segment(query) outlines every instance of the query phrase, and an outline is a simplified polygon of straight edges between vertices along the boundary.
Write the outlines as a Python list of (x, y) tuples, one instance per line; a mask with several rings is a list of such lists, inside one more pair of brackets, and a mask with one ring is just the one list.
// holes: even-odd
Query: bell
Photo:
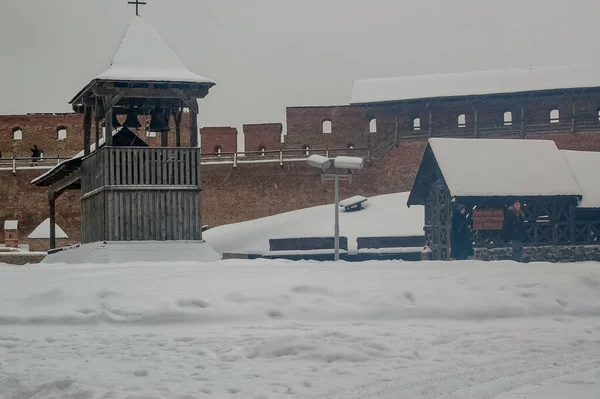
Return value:
[(133, 110), (131, 110), (127, 112), (127, 117), (123, 125), (123, 127), (129, 128), (129, 129), (133, 128), (137, 129), (141, 127), (141, 125), (136, 115)]
[(154, 132), (168, 132), (170, 129), (168, 124), (168, 120), (165, 113), (159, 108), (155, 108), (151, 114), (151, 119), (148, 130)]

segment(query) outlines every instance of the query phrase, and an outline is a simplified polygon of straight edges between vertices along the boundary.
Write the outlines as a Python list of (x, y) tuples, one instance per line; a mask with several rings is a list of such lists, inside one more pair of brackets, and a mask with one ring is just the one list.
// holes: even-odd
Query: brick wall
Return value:
[(283, 126), (281, 123), (270, 123), (266, 124), (247, 124), (243, 125), (244, 138), (245, 144), (245, 152), (259, 151), (263, 148), (266, 150), (277, 150), (281, 148), (281, 137)]
[(238, 133), (236, 128), (232, 127), (206, 127), (200, 129), (201, 145), (202, 153), (216, 153), (219, 147), (223, 153), (237, 151), (237, 137)]

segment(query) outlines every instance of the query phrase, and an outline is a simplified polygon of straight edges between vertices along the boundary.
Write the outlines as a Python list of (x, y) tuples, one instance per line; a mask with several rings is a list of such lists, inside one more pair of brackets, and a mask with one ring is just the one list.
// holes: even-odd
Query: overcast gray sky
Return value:
[[(284, 122), (286, 105), (348, 104), (354, 79), (517, 67), (575, 64), (600, 64), (600, 22), (600, 0), (412, 0), (146, 0), (149, 4), (140, 12), (191, 70), (216, 81), (217, 85), (201, 106), (201, 125), (239, 126), (244, 123)], [(134, 11), (125, 0), (0, 0), (0, 114), (69, 111), (68, 100), (94, 76), (106, 68)]]

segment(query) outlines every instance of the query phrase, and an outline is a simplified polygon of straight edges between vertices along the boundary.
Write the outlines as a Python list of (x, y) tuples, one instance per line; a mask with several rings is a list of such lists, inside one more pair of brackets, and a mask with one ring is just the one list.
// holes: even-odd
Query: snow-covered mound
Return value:
[(158, 262), (154, 264), (131, 263), (107, 265), (39, 265), (28, 267), (0, 267), (0, 399), (15, 398), (341, 398), (470, 398), (597, 398), (600, 376), (600, 264), (516, 264), (512, 262), (372, 262), (354, 263), (270, 261), (265, 259), (252, 261), (233, 260), (208, 263)]
[[(219, 253), (229, 252), (246, 253), (263, 253), (269, 251), (269, 239), (282, 238), (313, 237), (333, 237), (334, 211), (333, 204), (303, 209), (245, 222), (221, 226), (208, 230), (203, 234), (203, 238)], [(372, 196), (363, 204), (364, 210), (353, 212), (346, 212), (340, 211), (340, 235), (348, 238), (349, 250), (356, 249), (356, 237), (391, 236), (423, 236), (424, 208), (420, 206), (406, 207), (409, 192)]]

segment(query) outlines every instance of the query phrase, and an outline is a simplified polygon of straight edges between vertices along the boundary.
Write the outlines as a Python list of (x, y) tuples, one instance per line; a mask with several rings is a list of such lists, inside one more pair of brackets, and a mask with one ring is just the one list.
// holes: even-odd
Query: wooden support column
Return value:
[(478, 110), (476, 109), (474, 109), (474, 137), (478, 137), (479, 136), (478, 127)]
[(55, 206), (56, 196), (54, 191), (50, 190), (48, 193), (49, 206), (50, 212), (50, 242), (49, 249), (56, 249), (56, 235), (55, 228), (56, 224), (55, 215)]
[[(189, 111), (190, 117), (190, 147), (194, 148), (198, 147), (198, 121), (197, 123), (198, 112), (197, 110), (190, 107)], [(196, 101), (195, 98), (194, 101)]]
[(521, 118), (521, 124), (520, 133), (520, 137), (524, 137), (525, 135), (525, 114), (524, 107), (522, 104), (520, 108)]
[(181, 122), (183, 113), (183, 109), (178, 107), (174, 109), (174, 113), (173, 117), (174, 117), (176, 132), (175, 130), (176, 138), (176, 147), (181, 147)]
[(164, 132), (160, 132), (161, 138), (161, 147), (168, 147), (168, 135), (169, 131), (162, 131)]
[(85, 106), (84, 114), (83, 129), (83, 134), (84, 156), (88, 156), (90, 152), (91, 140), (91, 136), (92, 114), (92, 108), (89, 106)]
[(101, 130), (100, 124), (100, 120), (99, 115), (95, 115), (95, 147), (96, 151), (99, 147), (100, 137), (100, 128)]
[(104, 96), (105, 106), (105, 133), (106, 137), (105, 140), (105, 144), (107, 147), (112, 146), (112, 115), (113, 111), (112, 102), (112, 96)]
[(572, 104), (572, 120), (571, 133), (575, 133), (576, 131), (576, 101), (573, 101)]

